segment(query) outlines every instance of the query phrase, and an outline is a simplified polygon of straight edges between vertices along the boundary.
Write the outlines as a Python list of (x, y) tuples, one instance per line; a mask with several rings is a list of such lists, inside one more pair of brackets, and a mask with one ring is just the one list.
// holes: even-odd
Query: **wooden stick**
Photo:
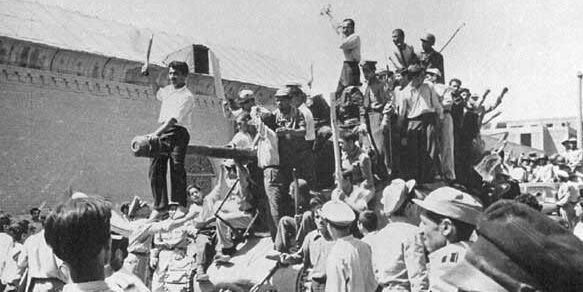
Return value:
[(332, 137), (334, 150), (335, 166), (335, 179), (336, 185), (339, 189), (342, 185), (342, 181), (341, 160), (341, 155), (339, 145), (339, 135), (337, 123), (336, 110), (336, 97), (335, 93), (330, 93), (330, 112), (332, 133)]

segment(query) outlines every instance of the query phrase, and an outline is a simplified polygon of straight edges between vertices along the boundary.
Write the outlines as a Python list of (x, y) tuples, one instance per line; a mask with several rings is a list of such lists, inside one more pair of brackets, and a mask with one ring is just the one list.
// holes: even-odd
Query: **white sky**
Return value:
[(300, 0), (283, 1), (279, 0), (149, 0), (110, 0), (90, 1), (68, 0), (35, 0), (39, 3), (58, 6), (101, 18), (183, 35), (192, 35), (201, 39), (245, 48), (278, 58), (289, 60), (308, 70), (309, 62), (314, 62), (315, 79), (313, 88), (320, 93), (335, 90), (343, 55), (337, 47), (338, 38), (328, 23), (318, 12), (324, 5), (331, 4), (333, 13), (338, 20), (349, 17), (355, 20), (357, 33), (361, 35), (363, 58), (377, 60), (383, 67), (386, 63), (385, 54), (392, 50), (391, 31), (398, 27), (404, 29), (407, 42), (420, 51), (419, 37), (425, 32), (433, 32), (437, 37), (436, 49), (440, 48), (459, 25), (465, 22), (465, 26), (444, 52), (446, 78), (458, 77), (474, 92), (482, 93), (486, 88), (491, 88), (490, 101), (506, 85), (510, 90), (501, 108), (504, 114), (497, 120), (576, 116), (578, 81), (575, 73), (583, 68), (583, 1), (501, 0), (434, 0), (430, 1), (412, 0), (403, 1), (383, 0), (354, 1)]

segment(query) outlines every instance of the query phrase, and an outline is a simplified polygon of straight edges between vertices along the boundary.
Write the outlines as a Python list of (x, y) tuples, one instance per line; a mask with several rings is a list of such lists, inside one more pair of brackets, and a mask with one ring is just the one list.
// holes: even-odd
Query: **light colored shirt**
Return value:
[(336, 240), (328, 255), (326, 267), (326, 292), (372, 292), (376, 290), (377, 285), (372, 268), (372, 255), (370, 246), (350, 235)]
[(417, 226), (403, 222), (391, 222), (367, 240), (372, 250), (372, 261), (375, 277), (379, 284), (389, 291), (397, 290), (401, 291), (427, 291), (429, 285), (428, 281), (427, 264), (424, 248), (420, 232)]
[(9, 260), (9, 256), (10, 252), (14, 245), (14, 241), (12, 237), (6, 233), (4, 232), (0, 232), (0, 277), (3, 273), (3, 271), (6, 265), (6, 261)]
[(156, 96), (162, 103), (158, 123), (164, 123), (173, 118), (177, 120), (176, 125), (181, 126), (187, 129), (189, 133), (192, 133), (192, 115), (194, 107), (194, 96), (190, 90), (189, 90), (186, 85), (176, 90), (172, 84), (159, 89)]
[(44, 235), (44, 230), (31, 236), (24, 242), (22, 250), (18, 258), (17, 265), (23, 271), (28, 267), (28, 278), (57, 278), (65, 283), (68, 281), (68, 277), (64, 273), (62, 269), (64, 265), (63, 261), (56, 257), (53, 252), (51, 247), (46, 242)]
[(357, 34), (353, 33), (347, 37), (343, 37), (340, 45), (340, 49), (342, 49), (345, 57), (345, 61), (359, 62), (361, 59), (360, 44), (361, 46), (360, 38)]
[(257, 161), (258, 167), (263, 168), (270, 166), (279, 166), (279, 158), (278, 141), (277, 134), (263, 123), (259, 120), (257, 120), (257, 152)]
[(121, 289), (125, 292), (150, 292), (146, 285), (136, 276), (130, 272), (127, 271), (122, 268), (122, 269), (114, 273), (105, 280), (108, 285), (117, 287)]
[(297, 252), (303, 254), (303, 260), (305, 265), (312, 268), (309, 277), (312, 278), (323, 278), (326, 274), (326, 264), (328, 255), (330, 250), (334, 243), (334, 241), (330, 240), (326, 240), (319, 230), (314, 230), (307, 234), (304, 240), (301, 249)]
[(443, 275), (456, 266), (465, 256), (466, 252), (469, 247), (469, 242), (456, 242), (458, 243), (449, 244), (429, 254), (429, 261), (428, 268), (430, 288), (431, 291), (448, 291), (457, 292), (458, 289), (441, 279)]
[(439, 100), (441, 104), (444, 109), (444, 111), (451, 111), (451, 107), (453, 104), (453, 97), (452, 92), (453, 94), (454, 89), (446, 85), (438, 83), (433, 84), (434, 89), (438, 95)]
[(583, 222), (578, 222), (575, 226), (573, 232), (574, 235), (582, 241), (583, 241)]
[(402, 103), (400, 108), (403, 115), (408, 118), (417, 118), (423, 114), (432, 113), (437, 113), (440, 118), (443, 116), (443, 109), (439, 100), (438, 95), (435, 91), (432, 86), (426, 83), (422, 83), (418, 88), (415, 88), (410, 84), (401, 91)]
[(519, 182), (525, 182), (527, 178), (526, 177), (526, 171), (524, 168), (520, 167), (516, 166), (518, 167), (514, 167), (510, 170), (509, 174), (511, 177)]
[(315, 140), (315, 124), (313, 116), (311, 110), (307, 107), (305, 103), (302, 103), (298, 108), (298, 109), (302, 114), (304, 116), (305, 122), (305, 131), (306, 129), (305, 140), (307, 141), (311, 141)]
[(376, 78), (370, 80), (365, 80), (363, 85), (364, 99), (364, 107), (370, 107), (373, 111), (380, 112), (382, 111), (386, 103), (390, 100), (390, 96), (385, 88), (383, 83), (382, 83)]
[(115, 286), (107, 283), (106, 281), (100, 280), (101, 281), (96, 281), (80, 283), (72, 283), (66, 284), (63, 288), (62, 292), (124, 292), (121, 288)]
[(249, 133), (244, 133), (240, 131), (238, 131), (233, 137), (229, 144), (233, 146), (237, 149), (241, 149), (252, 148), (253, 143), (253, 139)]

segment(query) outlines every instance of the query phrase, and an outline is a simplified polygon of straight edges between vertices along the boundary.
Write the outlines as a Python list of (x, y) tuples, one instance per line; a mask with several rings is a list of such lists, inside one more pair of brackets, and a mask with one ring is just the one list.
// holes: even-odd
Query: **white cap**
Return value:
[(321, 210), (321, 216), (332, 224), (342, 226), (347, 226), (351, 225), (356, 218), (355, 214), (351, 207), (347, 204), (339, 200), (331, 200), (324, 204)]
[(477, 219), (482, 212), (483, 208), (480, 202), (470, 195), (459, 190), (449, 187), (441, 187), (432, 192), (423, 200), (413, 199), (413, 202), (424, 209), (440, 215), (461, 221), (469, 224), (476, 225)]
[(383, 191), (382, 196), (383, 210), (385, 214), (390, 216), (391, 214), (400, 208), (407, 198), (407, 196), (411, 191), (416, 184), (416, 180), (410, 180), (406, 182), (401, 179), (394, 179)]

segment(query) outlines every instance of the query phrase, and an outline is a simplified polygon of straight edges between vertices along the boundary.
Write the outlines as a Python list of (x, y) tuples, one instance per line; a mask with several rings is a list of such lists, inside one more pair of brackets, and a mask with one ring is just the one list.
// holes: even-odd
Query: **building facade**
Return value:
[(483, 127), (481, 131), (482, 135), (493, 136), (508, 133), (507, 141), (530, 147), (541, 150), (550, 155), (551, 154), (561, 152), (563, 149), (561, 142), (570, 137), (576, 137), (577, 121), (576, 117), (569, 117), (565, 118), (542, 119), (532, 120), (500, 121), (488, 124)]

